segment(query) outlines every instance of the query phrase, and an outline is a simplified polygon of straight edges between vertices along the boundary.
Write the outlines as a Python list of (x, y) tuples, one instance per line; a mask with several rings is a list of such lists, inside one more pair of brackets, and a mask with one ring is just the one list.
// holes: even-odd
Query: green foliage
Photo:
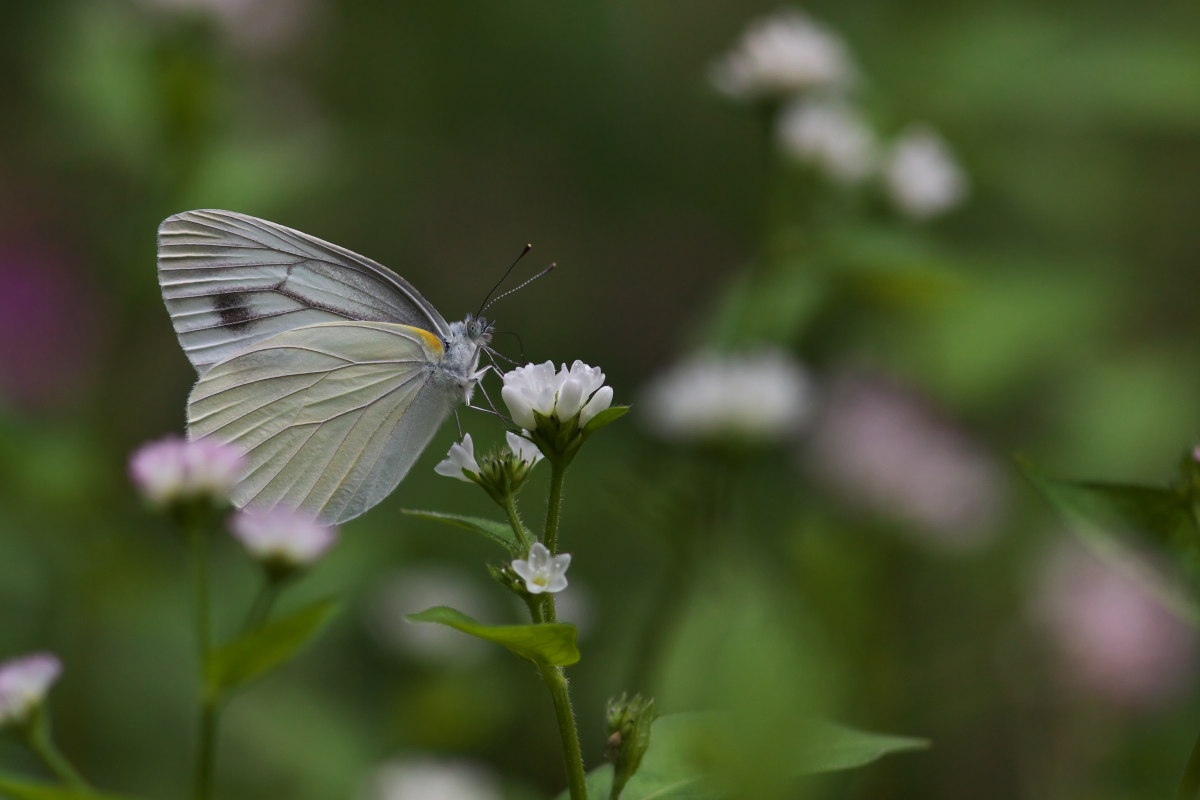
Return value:
[(563, 623), (547, 623), (523, 625), (493, 626), (485, 625), (451, 608), (440, 606), (415, 614), (408, 615), (408, 619), (419, 622), (433, 622), (448, 626), (467, 634), (502, 645), (517, 655), (544, 666), (568, 666), (581, 660), (577, 644), (577, 631), (574, 625)]
[(415, 518), (430, 520), (473, 532), (499, 545), (515, 555), (520, 553), (520, 545), (510, 525), (482, 517), (424, 510), (403, 509), (402, 513)]
[(236, 639), (213, 652), (206, 666), (206, 691), (212, 699), (220, 698), (273, 671), (294, 657), (316, 637), (339, 608), (339, 601), (328, 599), (315, 603), (267, 624)]
[[(655, 722), (649, 748), (638, 771), (626, 786), (621, 795), (622, 800), (719, 800), (738, 796), (721, 789), (721, 776), (712, 772), (712, 763), (720, 763), (719, 750), (733, 731), (723, 726), (723, 715), (716, 713), (683, 713), (664, 716)], [(785, 763), (762, 763), (759, 768), (779, 771), (791, 779), (864, 766), (890, 754), (925, 749), (929, 743), (922, 739), (866, 732), (830, 722), (810, 720), (778, 735), (785, 735), (789, 757)], [(591, 772), (588, 777), (589, 797), (608, 799), (612, 781), (612, 766), (606, 765)], [(557, 800), (569, 797), (565, 792)]]
[(1133, 547), (1162, 554), (1181, 567), (1192, 578), (1192, 591), (1186, 594), (1152, 576), (1144, 576), (1150, 588), (1179, 610), (1200, 624), (1200, 607), (1195, 589), (1200, 586), (1200, 535), (1190, 497), (1183, 491), (1173, 488), (1110, 483), (1069, 481), (1053, 479), (1026, 460), (1019, 463), (1023, 473), (1077, 534), (1119, 567), (1128, 567), (1123, 555), (1128, 548)]
[(596, 414), (582, 429), (585, 436), (593, 433), (625, 416), (630, 410), (630, 406), (613, 406)]
[(62, 787), (51, 784), (37, 783), (10, 777), (0, 774), (0, 797), (16, 800), (131, 800), (131, 798), (107, 794), (102, 794), (86, 790)]

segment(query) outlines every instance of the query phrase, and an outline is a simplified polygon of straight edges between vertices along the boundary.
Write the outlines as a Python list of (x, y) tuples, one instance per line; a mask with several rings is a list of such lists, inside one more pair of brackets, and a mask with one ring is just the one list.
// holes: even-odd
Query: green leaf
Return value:
[(68, 788), (50, 784), (32, 782), (0, 774), (0, 796), (12, 800), (131, 800), (113, 795), (101, 794), (86, 790)]
[(622, 417), (629, 412), (630, 406), (614, 406), (600, 412), (590, 420), (587, 423), (583, 428), (584, 434), (590, 434), (614, 422)]
[(431, 520), (474, 532), (514, 553), (520, 552), (520, 545), (510, 525), (506, 523), (480, 517), (422, 510), (402, 509), (402, 513), (417, 518)]
[(432, 622), (446, 625), (473, 636), (500, 644), (519, 656), (545, 666), (566, 666), (579, 662), (580, 655), (577, 645), (577, 631), (574, 625), (563, 623), (545, 623), (524, 625), (494, 626), (485, 625), (449, 607), (438, 606), (416, 614), (407, 615), (409, 620), (420, 622)]
[[(621, 800), (721, 800), (731, 796), (710, 785), (708, 766), (713, 763), (722, 738), (731, 734), (720, 727), (723, 715), (716, 713), (681, 713), (662, 717), (654, 723), (649, 749), (638, 772), (630, 781), (621, 795)], [(787, 764), (763, 764), (763, 769), (781, 769), (797, 779), (810, 775), (861, 767), (889, 754), (928, 748), (929, 743), (922, 739), (866, 732), (828, 721), (807, 720), (796, 731), (787, 732), (794, 744)], [(589, 773), (587, 780), (590, 797), (608, 799), (613, 767), (605, 765)], [(569, 794), (564, 792), (557, 800), (567, 800)]]
[(271, 622), (221, 647), (210, 655), (206, 668), (206, 684), (210, 697), (220, 697), (227, 693), (271, 672), (292, 658), (315, 638), (339, 607), (339, 602), (327, 599), (305, 607), (291, 614)]
[(1170, 488), (1095, 482), (1073, 482), (1050, 478), (1029, 462), (1018, 459), (1018, 464), (1026, 477), (1077, 534), (1103, 557), (1143, 581), (1152, 591), (1186, 617), (1200, 622), (1200, 608), (1194, 595), (1190, 596), (1163, 581), (1162, 577), (1135, 571), (1127, 554), (1129, 546), (1148, 547), (1169, 557), (1186, 571), (1196, 585), (1200, 580), (1200, 535), (1188, 498)]

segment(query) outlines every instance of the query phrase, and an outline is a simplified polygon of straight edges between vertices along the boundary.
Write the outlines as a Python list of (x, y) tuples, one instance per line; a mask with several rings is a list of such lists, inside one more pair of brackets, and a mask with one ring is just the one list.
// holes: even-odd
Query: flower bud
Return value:
[(607, 724), (610, 735), (606, 743), (605, 759), (614, 765), (613, 794), (617, 796), (631, 777), (636, 773), (649, 746), (652, 726), (657, 716), (653, 698), (645, 699), (639, 693), (630, 698), (623, 694), (618, 698), (610, 700), (607, 709)]

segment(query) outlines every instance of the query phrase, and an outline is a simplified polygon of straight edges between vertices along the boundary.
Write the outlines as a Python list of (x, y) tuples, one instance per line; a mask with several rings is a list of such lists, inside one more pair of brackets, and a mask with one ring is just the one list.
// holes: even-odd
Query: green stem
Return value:
[(1193, 800), (1200, 796), (1200, 736), (1198, 736), (1194, 744), (1176, 795), (1177, 800)]
[(59, 780), (73, 789), (89, 792), (93, 789), (58, 749), (52, 739), (49, 722), (46, 716), (45, 710), (42, 706), (36, 711), (27, 734), (27, 742), (30, 748)]
[(577, 724), (571, 701), (567, 679), (561, 667), (541, 666), (540, 670), (552, 697), (561, 738), (562, 738), (569, 790), (570, 800), (587, 800), (587, 792), (582, 754), (577, 729)]
[(558, 539), (562, 494), (566, 465), (555, 459), (551, 464), (552, 472), (547, 503), (547, 509), (543, 542), (553, 555), (558, 555)]
[(263, 580), (248, 613), (242, 628), (243, 635), (248, 634), (263, 626), (269, 617), (272, 608), (279, 595), (286, 578), (279, 578), (264, 571)]
[(206, 672), (212, 648), (207, 540), (207, 532), (204, 526), (198, 522), (193, 522), (190, 533), (193, 561), (201, 705), (198, 726), (197, 748), (194, 771), (193, 800), (207, 800), (211, 799), (215, 756), (215, 747), (218, 719), (218, 710), (215, 699), (209, 697), (206, 685)]
[(505, 502), (501, 504), (506, 514), (509, 523), (520, 544), (522, 552), (522, 557), (527, 557), (528, 552), (531, 545), (518, 511), (515, 498), (512, 494), (508, 494), (505, 498)]

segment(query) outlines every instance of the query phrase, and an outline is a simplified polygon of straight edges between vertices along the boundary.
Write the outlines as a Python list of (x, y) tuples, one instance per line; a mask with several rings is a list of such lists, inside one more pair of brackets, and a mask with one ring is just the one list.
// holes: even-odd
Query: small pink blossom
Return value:
[(231, 490), (241, 476), (245, 466), (244, 456), (236, 447), (205, 439), (189, 441), (177, 436), (168, 436), (144, 445), (135, 452), (130, 461), (129, 467), (131, 478), (144, 497), (152, 503), (159, 505), (208, 497), (218, 500), (227, 500)]
[(1050, 639), (1065, 681), (1127, 708), (1145, 708), (1163, 704), (1189, 691), (1197, 665), (1198, 641), (1194, 628), (1167, 609), (1150, 588), (1152, 566), (1132, 553), (1124, 555), (1128, 570), (1107, 563), (1073, 542), (1051, 553), (1039, 573), (1031, 598), (1031, 613)]
[(231, 532), (257, 560), (292, 567), (309, 566), (321, 558), (337, 540), (338, 534), (337, 528), (320, 523), (310, 515), (284, 508), (277, 508), (266, 512), (241, 511), (235, 514), (230, 523)]
[(49, 653), (35, 653), (0, 663), (0, 729), (8, 723), (18, 723), (27, 719), (30, 713), (43, 702), (50, 689), (61, 675), (62, 665), (57, 657)]

